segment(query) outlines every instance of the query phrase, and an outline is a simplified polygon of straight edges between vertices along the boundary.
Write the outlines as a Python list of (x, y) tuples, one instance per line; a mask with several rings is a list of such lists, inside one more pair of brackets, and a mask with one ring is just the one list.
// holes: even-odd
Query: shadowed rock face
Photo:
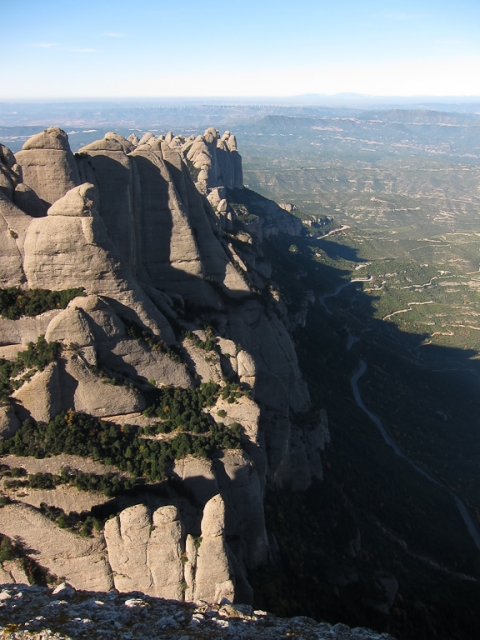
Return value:
[(114, 137), (95, 142), (81, 149), (77, 155), (80, 176), (83, 181), (91, 182), (97, 187), (99, 207), (104, 222), (110, 237), (134, 274), (137, 270), (137, 233), (135, 217), (133, 188), (134, 176), (131, 159), (126, 154), (133, 150), (133, 145), (129, 145), (126, 140), (122, 143)]
[(100, 211), (110, 237), (116, 245), (122, 257), (141, 281), (154, 284), (169, 292), (178, 293), (193, 300), (199, 305), (220, 306), (220, 301), (204, 278), (212, 278), (233, 292), (249, 293), (249, 289), (230, 264), (229, 257), (215, 236), (201, 197), (190, 178), (185, 162), (172, 141), (173, 149), (164, 141), (159, 141), (150, 135), (144, 137), (135, 149), (131, 143), (118, 136), (93, 143), (81, 149), (78, 156), (81, 177), (98, 186)]
[(0, 283), (1, 287), (12, 286), (25, 283), (25, 277), (23, 264), (24, 256), (24, 243), (26, 231), (32, 219), (22, 211), (10, 200), (0, 192)]
[(16, 205), (19, 208), (28, 215), (35, 217), (41, 217), (46, 214), (48, 206), (38, 196), (35, 191), (25, 184), (20, 182), (15, 188), (13, 196), (13, 201)]
[[(295, 414), (309, 410), (309, 394), (298, 367), (294, 346), (280, 316), (282, 304), (269, 296), (269, 266), (264, 259), (260, 239), (272, 233), (299, 233), (301, 223), (273, 203), (264, 205), (266, 214), (258, 230), (238, 231), (240, 224), (228, 202), (230, 190), (243, 190), (241, 160), (233, 134), (221, 135), (212, 127), (196, 139), (148, 134), (141, 139), (109, 133), (73, 156), (64, 131), (53, 127), (31, 138), (16, 156), (0, 145), (0, 285), (56, 291), (82, 287), (86, 295), (73, 298), (66, 308), (14, 320), (0, 319), (0, 342), (13, 360), (20, 347), (42, 335), (62, 345), (62, 355), (40, 371), (31, 371), (0, 414), (0, 438), (11, 437), (25, 419), (48, 422), (62, 411), (72, 410), (120, 424), (131, 424), (143, 434), (159, 420), (142, 412), (154, 394), (154, 386), (187, 389), (207, 381), (224, 387), (227, 379), (242, 384), (247, 395), (232, 399), (219, 396), (214, 407), (206, 408), (211, 419), (233, 429), (238, 422), (243, 428), (242, 450), (225, 450), (209, 459), (187, 455), (173, 462), (168, 470), (171, 483), (119, 498), (103, 532), (75, 547), (76, 535), (61, 530), (39, 512), (33, 497), (0, 510), (0, 532), (10, 536), (21, 535), (28, 522), (37, 530), (24, 538), (48, 569), (80, 588), (133, 590), (168, 598), (216, 602), (253, 599), (247, 573), (268, 562), (269, 546), (263, 509), (263, 491), (268, 484), (302, 490), (322, 474), (320, 454), (329, 438), (326, 417), (305, 433), (295, 425)], [(52, 507), (58, 502), (52, 489)]]
[(141, 145), (132, 155), (138, 177), (138, 190), (140, 202), (140, 226), (142, 230), (141, 236), (140, 253), (142, 264), (151, 281), (167, 289), (174, 288), (181, 294), (187, 294), (189, 281), (191, 288), (194, 281), (203, 279), (203, 270), (200, 256), (187, 215), (187, 211), (180, 199), (163, 160), (160, 150), (148, 145)]

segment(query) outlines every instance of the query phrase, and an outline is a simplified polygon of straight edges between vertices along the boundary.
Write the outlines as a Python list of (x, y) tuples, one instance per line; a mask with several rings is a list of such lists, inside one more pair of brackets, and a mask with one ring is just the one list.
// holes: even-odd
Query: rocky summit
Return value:
[(212, 604), (203, 601), (187, 604), (154, 598), (137, 593), (132, 594), (77, 592), (69, 585), (62, 583), (52, 591), (41, 587), (9, 586), (0, 591), (0, 623), (5, 626), (0, 631), (0, 638), (20, 640), (33, 637), (40, 640), (55, 639), (96, 638), (100, 640), (117, 639), (186, 639), (238, 638), (266, 640), (277, 640), (281, 638), (295, 638), (299, 640), (394, 640), (389, 634), (380, 634), (360, 628), (351, 629), (343, 624), (332, 625), (316, 622), (310, 618), (302, 617), (283, 619), (246, 605)]

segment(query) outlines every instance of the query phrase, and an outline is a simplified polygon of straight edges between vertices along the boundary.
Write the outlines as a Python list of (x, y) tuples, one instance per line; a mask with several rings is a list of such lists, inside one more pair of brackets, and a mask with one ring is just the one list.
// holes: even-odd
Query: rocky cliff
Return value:
[(303, 490), (322, 475), (320, 454), (329, 438), (326, 415), (312, 412), (307, 388), (300, 372), (280, 293), (269, 283), (270, 268), (262, 252), (262, 239), (273, 234), (299, 234), (302, 223), (274, 203), (250, 193), (256, 215), (232, 203), (231, 194), (243, 192), (242, 164), (234, 135), (210, 129), (197, 138), (146, 135), (140, 140), (111, 133), (72, 155), (65, 132), (54, 127), (32, 137), (15, 156), (0, 144), (0, 312), (0, 361), (2, 380), (0, 415), (2, 493), (0, 513), (0, 533), (7, 546), (15, 541), (17, 552), (54, 577), (68, 580), (74, 587), (89, 590), (140, 591), (150, 596), (213, 602), (252, 601), (248, 572), (270, 561), (270, 544), (263, 513), (263, 494), (267, 486)]

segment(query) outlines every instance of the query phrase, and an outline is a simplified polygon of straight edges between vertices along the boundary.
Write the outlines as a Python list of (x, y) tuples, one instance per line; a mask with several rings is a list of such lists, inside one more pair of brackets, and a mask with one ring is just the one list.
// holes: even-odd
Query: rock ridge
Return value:
[[(72, 155), (65, 132), (54, 126), (32, 137), (15, 156), (4, 145), (0, 147), (0, 203), (2, 286), (24, 290), (85, 291), (65, 305), (31, 317), (0, 318), (0, 340), (6, 359), (15, 362), (20, 351), (45, 336), (47, 344), (58, 343), (59, 354), (49, 363), (28, 369), (21, 379), (12, 381), (12, 392), (1, 408), (0, 437), (7, 439), (22, 429), (23, 420), (36, 425), (77, 414), (107, 421), (116, 430), (134, 429), (145, 448), (183, 441), (193, 446), (222, 428), (226, 434), (223, 444), (199, 457), (187, 449), (173, 460), (161, 458), (166, 470), (162, 482), (146, 481), (145, 490), (114, 497), (104, 529), (83, 540), (73, 531), (60, 529), (52, 519), (52, 510), (69, 503), (69, 492), (54, 487), (42, 493), (46, 508), (35, 497), (35, 489), (8, 492), (7, 505), (0, 509), (0, 533), (12, 540), (19, 535), (50, 572), (71, 582), (76, 589), (138, 591), (148, 595), (189, 601), (201, 599), (211, 603), (252, 601), (248, 573), (269, 561), (271, 553), (263, 509), (265, 487), (303, 490), (322, 477), (322, 454), (329, 439), (327, 416), (313, 413), (279, 296), (270, 283), (271, 268), (263, 256), (262, 241), (273, 234), (299, 235), (302, 225), (296, 217), (244, 188), (241, 159), (234, 134), (210, 128), (197, 138), (145, 135), (141, 139), (110, 133)], [(190, 408), (172, 425), (158, 414), (154, 399), (173, 387), (178, 395), (211, 384), (217, 391), (213, 403), (199, 410), (211, 431), (195, 431), (197, 415)], [(91, 518), (105, 502), (92, 503)], [(239, 434), (239, 449), (228, 434)], [(239, 196), (253, 209), (235, 204)], [(97, 462), (107, 475), (109, 463)]]

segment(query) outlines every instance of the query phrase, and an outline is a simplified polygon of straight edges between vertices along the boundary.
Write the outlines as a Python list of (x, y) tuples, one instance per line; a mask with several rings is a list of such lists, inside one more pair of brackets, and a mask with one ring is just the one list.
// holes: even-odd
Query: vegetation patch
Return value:
[(63, 453), (85, 457), (91, 457), (107, 465), (114, 465), (121, 470), (131, 473), (136, 478), (143, 477), (151, 481), (161, 481), (167, 477), (167, 470), (174, 460), (189, 455), (212, 457), (218, 450), (232, 448), (241, 448), (240, 438), (242, 430), (238, 424), (230, 428), (222, 424), (210, 423), (209, 432), (204, 435), (194, 435), (186, 433), (180, 433), (168, 441), (145, 439), (141, 430), (131, 425), (121, 426), (70, 410), (57, 416), (48, 423), (39, 422), (35, 425), (29, 421), (25, 421), (19, 431), (11, 438), (0, 443), (0, 455), (10, 454), (40, 458)]
[(69, 302), (76, 297), (85, 295), (84, 288), (74, 288), (58, 291), (39, 289), (24, 290), (19, 287), (10, 287), (0, 289), (0, 315), (5, 318), (13, 320), (17, 319), (22, 316), (36, 316), (53, 309), (65, 309)]
[(87, 537), (92, 535), (93, 531), (100, 531), (104, 528), (105, 519), (100, 519), (87, 512), (78, 513), (74, 512), (67, 514), (63, 509), (56, 507), (41, 503), (40, 508), (41, 513), (62, 529), (68, 529), (74, 533)]
[(123, 321), (127, 329), (127, 335), (131, 338), (135, 339), (147, 345), (150, 350), (154, 351), (158, 351), (165, 354), (173, 360), (180, 363), (183, 362), (181, 355), (174, 347), (170, 346), (162, 339), (145, 330), (136, 323), (127, 321), (124, 318)]
[(57, 474), (37, 472), (25, 478), (19, 479), (6, 480), (5, 483), (6, 488), (25, 488), (50, 490), (55, 488), (60, 485), (68, 485), (82, 491), (99, 491), (109, 498), (134, 488), (143, 483), (138, 479), (124, 478), (114, 473), (110, 473), (102, 475), (90, 473), (86, 473), (79, 470), (73, 470), (68, 467), (64, 467), (59, 475)]
[(185, 337), (191, 341), (192, 341), (195, 346), (203, 350), (208, 351), (217, 351), (216, 346), (218, 340), (213, 331), (209, 326), (205, 330), (206, 335), (206, 339), (204, 342), (193, 333), (189, 331), (185, 332)]
[(51, 362), (57, 359), (61, 352), (61, 345), (57, 342), (47, 342), (44, 336), (40, 336), (36, 343), (30, 342), (26, 350), (18, 353), (14, 361), (5, 360), (4, 358), (0, 359), (0, 404), (4, 404), (8, 401), (8, 397), (30, 377), (37, 371), (42, 371)]
[(220, 392), (220, 386), (214, 382), (202, 383), (199, 387), (192, 389), (183, 389), (176, 387), (163, 387), (157, 390), (154, 402), (142, 413), (147, 417), (157, 416), (164, 421), (162, 429), (165, 434), (176, 429), (195, 433), (207, 433), (210, 429), (214, 420), (203, 410), (214, 405)]
[[(175, 430), (190, 432), (196, 434), (208, 433), (215, 423), (212, 417), (203, 410), (214, 405), (219, 397), (231, 404), (248, 393), (239, 383), (226, 383), (224, 387), (212, 382), (202, 383), (199, 387), (192, 389), (183, 389), (176, 387), (163, 387), (157, 390), (155, 399), (152, 403), (143, 413), (146, 417), (158, 417), (163, 421), (145, 431), (149, 435), (156, 433), (168, 433)], [(219, 417), (225, 417), (225, 412), (219, 413)]]

